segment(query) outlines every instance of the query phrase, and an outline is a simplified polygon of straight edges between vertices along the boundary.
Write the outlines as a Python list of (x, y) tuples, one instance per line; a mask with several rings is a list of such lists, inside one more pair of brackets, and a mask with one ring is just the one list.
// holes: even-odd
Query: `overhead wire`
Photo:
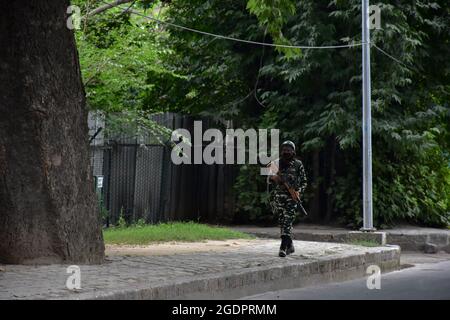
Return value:
[[(259, 67), (257, 77), (254, 88), (254, 95), (255, 99), (258, 103), (258, 104), (264, 108), (266, 108), (266, 107), (259, 99), (257, 95), (257, 88), (259, 81), (260, 76), (265, 52), (265, 46), (263, 46), (262, 50), (262, 54), (261, 54)], [(267, 26), (264, 32), (264, 36), (263, 41), (265, 41), (265, 39), (267, 31)]]
[[(207, 32), (165, 21), (159, 19), (148, 15), (143, 14), (135, 10), (131, 9), (136, 1), (134, 1), (126, 8), (120, 6), (116, 6), (125, 12), (129, 12), (131, 14), (136, 15), (161, 24), (188, 31), (213, 37), (216, 39), (222, 39), (249, 44), (258, 45), (265, 47), (289, 48), (292, 49), (328, 49), (351, 48), (364, 45), (367, 42), (362, 42), (340, 45), (311, 46), (299, 45), (288, 45), (269, 43), (243, 39)], [(413, 69), (412, 67), (407, 65), (384, 50), (379, 47), (374, 43), (369, 41), (368, 44), (371, 45), (380, 52), (394, 61), (411, 70)], [(264, 50), (260, 62), (260, 67), (254, 90), (251, 91), (243, 100), (247, 99), (252, 92), (253, 91), (255, 98), (260, 105), (264, 106), (259, 100), (256, 94), (257, 85), (259, 80), (260, 72)], [(101, 0), (105, 4), (109, 4), (106, 2)]]
[(407, 65), (398, 59), (394, 57), (382, 49), (378, 47), (375, 43), (371, 43), (373, 47), (379, 51), (383, 54), (385, 55), (394, 61), (411, 70), (413, 69), (412, 67)]
[[(165, 21), (159, 19), (142, 13), (138, 11), (129, 8), (125, 8), (119, 5), (117, 7), (130, 13), (156, 22), (162, 24), (170, 26), (176, 28), (192, 32), (209, 36), (222, 39), (249, 44), (265, 46), (282, 48), (299, 49), (328, 49), (349, 48), (361, 46), (366, 42), (353, 43), (349, 44), (337, 45), (313, 46), (299, 45), (288, 45), (269, 43), (243, 39), (217, 34), (212, 33), (188, 27)], [(108, 4), (107, 2), (103, 1), (103, 3)]]
[[(212, 33), (176, 24), (158, 19), (148, 15), (143, 14), (135, 10), (130, 10), (131, 6), (125, 10), (130, 13), (156, 22), (162, 24), (204, 35), (211, 36), (211, 37), (239, 42), (256, 45), (282, 48), (299, 49), (332, 49), (347, 48), (358, 47), (367, 43), (365, 42), (361, 42), (342, 45), (309, 46), (301, 45), (286, 45), (270, 43), (254, 41), (227, 36)], [(379, 51), (394, 61), (400, 64), (409, 69), (413, 69), (401, 61), (380, 48), (374, 43), (369, 41), (368, 44), (373, 46)], [(125, 8), (118, 6), (121, 10)], [(258, 99), (255, 94), (255, 98)], [(259, 100), (258, 103), (261, 104)]]
[[(134, 0), (131, 5), (126, 8), (119, 5), (117, 7), (123, 10), (130, 13), (156, 22), (162, 24), (204, 35), (210, 36), (216, 38), (257, 45), (283, 48), (300, 49), (330, 49), (349, 48), (361, 46), (367, 43), (365, 42), (361, 42), (342, 45), (315, 46), (295, 45), (286, 45), (262, 42), (255, 41), (243, 39), (227, 36), (216, 34), (192, 28), (161, 20), (157, 18), (147, 15), (141, 13), (135, 10), (130, 9), (135, 4)], [(368, 42), (368, 44), (372, 45), (379, 51), (394, 61), (402, 65), (407, 68), (411, 69), (411, 67), (407, 65), (398, 59), (394, 57), (376, 45), (372, 42)], [(109, 4), (104, 1), (100, 1), (106, 4)]]

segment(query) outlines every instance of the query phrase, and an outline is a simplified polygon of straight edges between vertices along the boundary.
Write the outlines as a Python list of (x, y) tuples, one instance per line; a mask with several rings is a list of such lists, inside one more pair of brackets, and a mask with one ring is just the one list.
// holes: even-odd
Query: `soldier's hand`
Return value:
[(274, 176), (270, 176), (270, 181), (276, 183), (278, 183), (278, 181), (280, 178), (279, 176), (275, 175)]
[(271, 181), (272, 181), (278, 184), (281, 184), (282, 183), (281, 178), (281, 177), (277, 175), (273, 175), (272, 177), (271, 175), (271, 179), (270, 177)]

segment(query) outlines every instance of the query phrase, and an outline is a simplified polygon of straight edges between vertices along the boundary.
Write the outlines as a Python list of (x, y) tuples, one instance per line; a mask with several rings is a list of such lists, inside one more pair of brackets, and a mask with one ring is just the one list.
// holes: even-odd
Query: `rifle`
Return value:
[(280, 178), (283, 184), (288, 191), (291, 196), (291, 197), (298, 205), (303, 214), (306, 216), (308, 215), (301, 203), (299, 191), (298, 193), (294, 188), (290, 187), (288, 183), (286, 181), (281, 175), (277, 174)]

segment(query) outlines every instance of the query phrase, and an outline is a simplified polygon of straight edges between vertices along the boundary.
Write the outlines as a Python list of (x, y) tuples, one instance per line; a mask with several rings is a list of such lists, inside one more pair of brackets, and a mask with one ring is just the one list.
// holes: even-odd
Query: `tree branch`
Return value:
[(98, 14), (110, 9), (118, 6), (122, 4), (128, 3), (133, 1), (135, 0), (116, 0), (111, 3), (103, 5), (89, 12), (86, 16), (90, 16)]

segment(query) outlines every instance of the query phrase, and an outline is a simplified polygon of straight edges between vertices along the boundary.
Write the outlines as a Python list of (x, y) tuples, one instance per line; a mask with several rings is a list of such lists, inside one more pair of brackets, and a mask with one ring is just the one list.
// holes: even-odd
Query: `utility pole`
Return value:
[(363, 123), (362, 127), (363, 139), (363, 226), (362, 231), (374, 231), (373, 224), (372, 188), (372, 155), (371, 132), (371, 87), (370, 64), (370, 42), (369, 19), (369, 0), (362, 0), (362, 49), (363, 83), (362, 93), (363, 99)]

